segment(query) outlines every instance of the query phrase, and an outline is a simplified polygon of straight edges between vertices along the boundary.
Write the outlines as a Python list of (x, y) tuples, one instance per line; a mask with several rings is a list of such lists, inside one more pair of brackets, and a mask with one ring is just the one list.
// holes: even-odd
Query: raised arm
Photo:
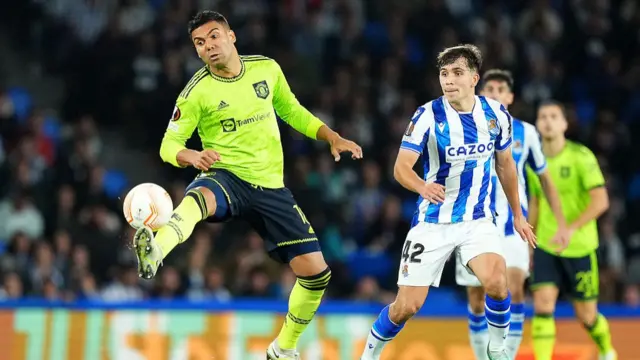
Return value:
[(326, 141), (330, 146), (332, 154), (336, 162), (340, 160), (340, 153), (345, 152), (350, 152), (353, 159), (361, 159), (363, 156), (362, 148), (354, 142), (343, 138), (337, 133), (301, 105), (291, 90), (285, 77), (279, 65), (274, 60), (274, 70), (276, 73), (276, 81), (273, 98), (273, 106), (278, 116), (297, 131), (312, 139)]

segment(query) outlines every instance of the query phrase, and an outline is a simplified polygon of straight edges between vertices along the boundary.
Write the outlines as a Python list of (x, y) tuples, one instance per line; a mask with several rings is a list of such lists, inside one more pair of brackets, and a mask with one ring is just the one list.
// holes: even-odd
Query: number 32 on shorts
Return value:
[(419, 257), (425, 250), (424, 244), (418, 243), (414, 243), (409, 240), (405, 241), (403, 250), (402, 254), (403, 262), (416, 263), (421, 263), (421, 259)]

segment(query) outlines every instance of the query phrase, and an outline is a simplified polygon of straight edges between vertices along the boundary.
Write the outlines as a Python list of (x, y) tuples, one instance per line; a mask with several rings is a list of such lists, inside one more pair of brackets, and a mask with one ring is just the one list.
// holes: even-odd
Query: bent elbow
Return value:
[(177, 158), (178, 153), (180, 152), (183, 147), (178, 144), (175, 144), (169, 141), (165, 141), (163, 140), (160, 147), (159, 154), (163, 162), (168, 163), (176, 167), (180, 167)]
[(170, 162), (168, 159), (168, 148), (165, 143), (166, 142), (162, 142), (162, 143), (159, 150), (159, 155), (163, 162)]
[(401, 168), (398, 164), (395, 164), (393, 171), (393, 176), (396, 181), (400, 183), (401, 183), (402, 176), (402, 172), (403, 172)]

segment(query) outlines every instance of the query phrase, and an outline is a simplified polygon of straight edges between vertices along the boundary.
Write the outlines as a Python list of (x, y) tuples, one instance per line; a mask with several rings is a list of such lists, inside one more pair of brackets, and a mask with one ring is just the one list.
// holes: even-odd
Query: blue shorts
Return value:
[(242, 180), (227, 170), (216, 169), (211, 171), (200, 173), (187, 188), (187, 192), (192, 188), (203, 187), (211, 190), (215, 194), (217, 206), (215, 213), (206, 221), (215, 222), (225, 222), (235, 218), (240, 218), (248, 221), (264, 240), (266, 250), (272, 258), (280, 262), (287, 263), (294, 257), (308, 253), (321, 251), (316, 234), (288, 188), (269, 189), (254, 185)]

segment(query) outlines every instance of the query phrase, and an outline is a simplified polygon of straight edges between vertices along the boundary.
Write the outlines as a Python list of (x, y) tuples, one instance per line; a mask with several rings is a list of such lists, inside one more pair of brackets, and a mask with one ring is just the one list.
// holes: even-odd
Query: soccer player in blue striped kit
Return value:
[[(530, 261), (530, 252), (526, 243), (520, 242), (520, 237), (514, 228), (512, 212), (504, 192), (499, 185), (496, 174), (492, 174), (493, 187), (491, 197), (497, 213), (496, 224), (503, 235), (502, 241), (507, 269), (508, 288), (512, 296), (510, 330), (507, 341), (507, 349), (511, 358), (515, 360), (523, 335), (523, 324), (525, 319), (524, 308), (525, 293), (523, 284), (529, 275)], [(539, 135), (534, 125), (529, 124), (514, 118), (513, 123), (512, 151), (518, 174), (519, 196), (523, 213), (527, 215), (528, 208), (527, 187), (525, 171), (527, 164), (538, 177), (559, 226), (553, 242), (565, 244), (569, 241), (568, 232), (557, 190), (547, 169), (547, 165)], [(456, 265), (456, 283), (467, 288), (469, 307), (469, 329), (470, 343), (477, 360), (486, 360), (486, 349), (488, 341), (488, 328), (485, 317), (484, 291), (478, 278), (466, 271), (464, 264), (458, 261)], [(499, 101), (506, 108), (513, 103), (513, 78), (509, 72), (501, 69), (490, 69), (483, 74), (483, 83), (480, 94)]]
[[(370, 331), (361, 360), (378, 360), (386, 343), (393, 339), (401, 330), (406, 322), (422, 307), (431, 286), (438, 287), (446, 261), (454, 252), (459, 261), (480, 280), (486, 293), (486, 320), (489, 326), (489, 342), (486, 350), (489, 360), (510, 360), (505, 346), (510, 322), (510, 295), (507, 288), (506, 265), (502, 252), (501, 235), (493, 220), (495, 212), (490, 201), (492, 168), (495, 160), (496, 172), (513, 210), (515, 229), (525, 241), (535, 247), (536, 238), (520, 207), (517, 173), (510, 146), (512, 141), (512, 117), (498, 101), (475, 95), (475, 88), (480, 79), (479, 72), (482, 62), (481, 51), (475, 45), (462, 45), (446, 49), (439, 54), (437, 60), (440, 83), (444, 96), (420, 106), (408, 125), (394, 168), (394, 177), (404, 187), (420, 195), (412, 226), (405, 240), (398, 278), (399, 290), (395, 301), (383, 309)], [(413, 168), (421, 154), (424, 162), (424, 179), (417, 175)]]

